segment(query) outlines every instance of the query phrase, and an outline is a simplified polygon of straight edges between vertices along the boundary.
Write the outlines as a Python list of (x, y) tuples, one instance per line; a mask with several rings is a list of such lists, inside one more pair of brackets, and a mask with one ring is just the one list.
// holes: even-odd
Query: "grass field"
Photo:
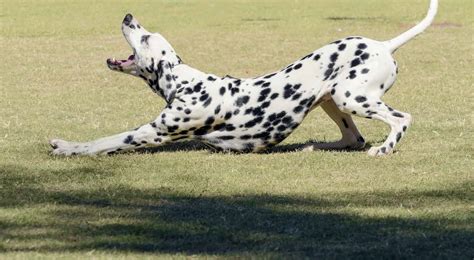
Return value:
[[(157, 115), (164, 104), (141, 80), (109, 71), (105, 64), (107, 57), (127, 57), (131, 52), (120, 31), (120, 23), (128, 11), (150, 30), (161, 32), (173, 45), (185, 62), (201, 70), (217, 74), (250, 77), (276, 70), (329, 42), (348, 35), (362, 35), (382, 41), (396, 36), (423, 18), (427, 10), (429, 0), (362, 0), (300, 0), (138, 1), (0, 0), (1, 41), (0, 86), (0, 258), (114, 258), (173, 257), (214, 258), (226, 257), (307, 258), (451, 257), (470, 259), (474, 256), (473, 158), (474, 148), (473, 36), (474, 32), (473, 2), (469, 0), (442, 0), (436, 22), (427, 32), (398, 51), (396, 57), (400, 65), (398, 82), (385, 97), (386, 102), (413, 115), (414, 124), (394, 155), (384, 158), (371, 158), (364, 152), (296, 152), (243, 155), (211, 152), (193, 143), (165, 147), (155, 153), (135, 153), (112, 156), (63, 158), (50, 156), (47, 140), (56, 137), (74, 141), (84, 141), (121, 132), (148, 122)], [(339, 139), (338, 128), (319, 108), (281, 145), (303, 143), (309, 140), (327, 141)], [(381, 143), (389, 132), (383, 123), (356, 118), (360, 130), (371, 144)]]

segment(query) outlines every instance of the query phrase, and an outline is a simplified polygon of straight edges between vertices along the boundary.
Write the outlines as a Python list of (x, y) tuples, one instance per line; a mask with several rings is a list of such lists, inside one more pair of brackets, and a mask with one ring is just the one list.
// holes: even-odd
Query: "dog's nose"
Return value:
[(129, 12), (124, 18), (123, 23), (127, 26), (130, 24), (133, 18), (133, 17)]

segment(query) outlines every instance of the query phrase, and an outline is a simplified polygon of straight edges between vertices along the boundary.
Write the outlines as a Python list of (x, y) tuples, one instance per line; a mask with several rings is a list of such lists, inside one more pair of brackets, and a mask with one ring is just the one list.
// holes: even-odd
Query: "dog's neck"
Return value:
[(216, 77), (217, 76), (213, 75), (203, 72), (188, 65), (183, 63), (176, 65), (173, 70), (173, 72), (177, 78), (177, 83), (181, 82), (186, 81), (190, 83), (197, 83), (206, 79), (210, 76)]

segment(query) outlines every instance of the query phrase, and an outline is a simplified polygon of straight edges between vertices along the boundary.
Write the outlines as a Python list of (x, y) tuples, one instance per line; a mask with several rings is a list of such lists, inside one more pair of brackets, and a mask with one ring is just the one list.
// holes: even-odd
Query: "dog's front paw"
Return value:
[(384, 146), (381, 146), (377, 147), (371, 147), (368, 152), (369, 155), (372, 156), (384, 156), (389, 154), (393, 151), (392, 150)]
[(49, 141), (49, 143), (53, 149), (52, 154), (55, 155), (69, 156), (76, 155), (80, 154), (80, 146), (77, 144), (58, 139), (53, 139)]

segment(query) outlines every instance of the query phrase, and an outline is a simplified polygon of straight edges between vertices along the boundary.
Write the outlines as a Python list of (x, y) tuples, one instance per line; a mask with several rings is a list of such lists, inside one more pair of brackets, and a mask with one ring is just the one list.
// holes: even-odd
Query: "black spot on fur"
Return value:
[(302, 94), (301, 93), (297, 93), (293, 95), (292, 100), (296, 100), (300, 98)]
[(200, 82), (193, 87), (193, 92), (200, 92), (202, 88), (203, 83), (201, 82)]
[(255, 86), (263, 85), (262, 84), (266, 82), (263, 80), (261, 80), (254, 83)]
[(356, 70), (351, 70), (349, 76), (350, 79), (352, 79), (356, 78), (357, 74), (356, 76)]
[(400, 131), (398, 134), (397, 132), (396, 141), (399, 142), (402, 136), (402, 134)]
[(215, 109), (214, 113), (217, 114), (219, 113), (221, 109), (221, 105), (218, 105)]
[(328, 79), (330, 77), (334, 70), (332, 68), (328, 68), (325, 72), (324, 74), (325, 78), (322, 80), (324, 81)]
[(128, 135), (123, 141), (123, 143), (128, 144), (130, 144), (133, 140), (133, 136), (132, 135)]
[(362, 50), (367, 48), (367, 45), (364, 43), (360, 43), (357, 47), (357, 48)]
[(245, 123), (244, 126), (247, 128), (251, 128), (255, 126), (256, 124), (260, 123), (263, 119), (263, 117), (258, 117)]
[(401, 118), (405, 118), (404, 117), (401, 113), (395, 112), (391, 114), (393, 115), (393, 116)]
[(299, 63), (294, 66), (294, 70), (298, 70), (299, 69), (303, 66), (301, 65), (303, 64)]
[(205, 107), (209, 106), (210, 102), (211, 104), (212, 98), (209, 97), (203, 104), (203, 107)]
[(292, 95), (296, 93), (296, 91), (294, 90), (292, 85), (291, 84), (287, 84), (284, 88), (284, 92), (283, 95), (285, 99), (287, 99), (292, 96)]
[(207, 118), (205, 122), (205, 125), (212, 125), (214, 123), (215, 119), (213, 116), (211, 116)]
[(365, 53), (360, 56), (362, 60), (366, 60), (369, 59), (370, 55), (367, 53)]
[(362, 69), (361, 73), (363, 74), (367, 74), (370, 70), (366, 68), (365, 68), (363, 69)]
[(231, 96), (234, 96), (235, 94), (240, 92), (241, 91), (237, 88), (235, 87), (230, 89), (231, 93)]
[(220, 91), (220, 95), (224, 95), (226, 91), (226, 88), (225, 87), (221, 87), (219, 93)]
[(275, 73), (271, 73), (273, 74), (266, 75), (264, 78), (264, 79), (268, 79), (271, 78), (277, 74)]
[(225, 130), (228, 131), (234, 131), (236, 128), (234, 125), (230, 124), (226, 124)]
[(236, 138), (233, 136), (227, 135), (229, 136), (221, 136), (217, 137), (218, 139), (225, 140), (232, 140)]
[(345, 50), (346, 46), (346, 44), (341, 44), (338, 46), (338, 50), (341, 51)]
[(212, 127), (208, 125), (204, 125), (206, 126), (201, 127), (198, 129), (194, 131), (194, 135), (198, 135), (199, 136), (207, 134), (208, 132), (211, 128)]
[(287, 125), (291, 124), (293, 122), (293, 118), (291, 116), (287, 116), (283, 118), (282, 119), (282, 123), (286, 124)]
[(277, 128), (278, 131), (282, 132), (286, 130), (287, 128), (287, 126), (283, 125), (279, 125)]
[(248, 135), (244, 135), (239, 138), (242, 140), (248, 140), (252, 138), (252, 136), (247, 134)]
[(236, 103), (235, 101), (236, 106), (241, 107), (245, 104), (247, 104), (250, 98), (249, 96), (241, 96), (243, 97), (239, 97), (236, 101)]
[(260, 107), (255, 107), (257, 108), (253, 109), (252, 114), (255, 116), (261, 116), (265, 114), (265, 111)]
[(167, 128), (169, 133), (172, 133), (176, 131), (177, 129), (178, 131), (179, 126), (178, 125), (174, 125), (172, 126), (168, 126)]
[(313, 53), (312, 53), (310, 54), (309, 54), (302, 58), (301, 60), (304, 60), (312, 57)]
[(368, 100), (367, 99), (365, 96), (358, 96), (354, 99), (359, 103), (362, 103)]
[(265, 89), (263, 89), (260, 93), (261, 96), (268, 96), (268, 95), (271, 91), (271, 89), (267, 88)]
[(358, 58), (357, 58), (351, 61), (351, 68), (355, 67), (361, 64), (361, 60)]
[(151, 35), (143, 35), (141, 38), (141, 43), (143, 44), (144, 43), (148, 44), (148, 39), (149, 39)]
[(330, 57), (330, 61), (333, 63), (337, 61), (339, 54), (337, 52), (333, 53)]
[(350, 97), (351, 95), (352, 94), (348, 91), (346, 91), (345, 94), (346, 97)]
[(297, 114), (302, 112), (304, 108), (303, 106), (298, 106), (296, 107), (295, 107), (293, 111)]

